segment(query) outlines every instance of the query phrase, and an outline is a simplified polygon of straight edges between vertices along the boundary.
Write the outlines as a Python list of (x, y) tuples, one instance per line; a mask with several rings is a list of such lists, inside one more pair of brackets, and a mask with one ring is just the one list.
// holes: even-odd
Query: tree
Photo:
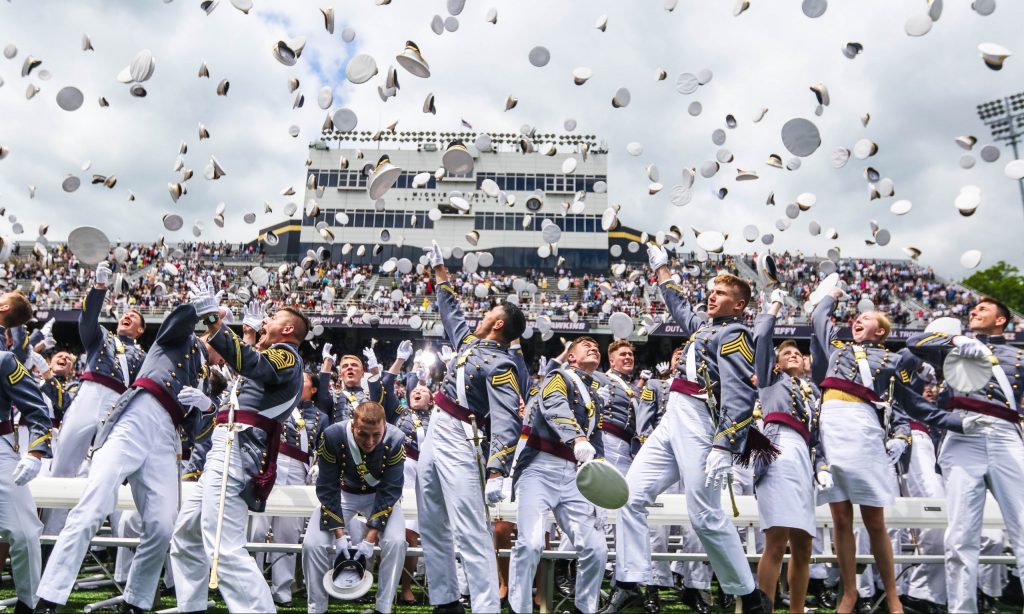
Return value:
[(1018, 268), (1003, 261), (1000, 261), (994, 265), (975, 273), (960, 283), (982, 294), (996, 299), (1004, 303), (1013, 310), (1020, 312), (1024, 311), (1024, 277), (1020, 273)]

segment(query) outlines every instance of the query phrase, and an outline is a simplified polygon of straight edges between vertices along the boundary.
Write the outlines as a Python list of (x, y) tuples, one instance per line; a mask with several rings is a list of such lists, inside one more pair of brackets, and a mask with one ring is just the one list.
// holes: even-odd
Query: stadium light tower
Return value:
[[(1018, 146), (1020, 139), (1024, 138), (1024, 92), (1011, 95), (1002, 99), (995, 100), (978, 105), (977, 110), (979, 117), (989, 128), (994, 140), (1007, 143), (1012, 149), (1015, 159), (1019, 159)], [(1021, 194), (1022, 206), (1024, 206), (1024, 179), (1018, 181)]]

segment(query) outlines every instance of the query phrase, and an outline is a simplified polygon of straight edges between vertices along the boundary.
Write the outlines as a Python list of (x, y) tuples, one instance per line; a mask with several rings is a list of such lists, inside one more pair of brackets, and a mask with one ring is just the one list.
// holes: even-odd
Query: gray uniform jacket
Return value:
[(666, 409), (670, 390), (671, 380), (650, 379), (641, 391), (636, 420), (637, 426), (635, 435), (632, 442), (633, 448), (632, 452), (635, 457), (641, 447), (652, 434), (659, 423)]
[(343, 388), (335, 401), (331, 393), (331, 374), (320, 372), (319, 377), (319, 386), (317, 394), (317, 404), (324, 408), (329, 402), (334, 408), (330, 417), (333, 424), (350, 419), (352, 412), (359, 404), (369, 401), (382, 402), (383, 394), (383, 389), (379, 378), (368, 378), (366, 390), (360, 386)]
[[(1003, 336), (978, 335), (975, 337), (989, 348), (996, 363), (993, 367), (1001, 369), (1005, 374), (1015, 398), (1008, 400), (994, 373), (980, 390), (968, 393), (944, 386), (939, 399), (941, 405), (950, 409), (962, 409), (970, 411), (1010, 411), (1020, 414), (1022, 408), (1021, 400), (1024, 383), (1024, 350), (1009, 345)], [(954, 348), (951, 337), (942, 333), (921, 333), (907, 340), (907, 350), (941, 368), (945, 356)], [(929, 421), (921, 420), (942, 428), (947, 428)]]
[[(366, 522), (368, 527), (383, 531), (403, 491), (405, 451), (403, 433), (396, 427), (388, 423), (381, 442), (369, 454), (361, 454), (363, 463), (356, 464), (349, 441), (350, 420), (328, 426), (321, 436), (317, 450), (319, 471), (316, 490), (321, 506), (321, 529), (326, 531), (345, 527), (342, 509), (342, 491), (354, 494), (375, 494), (373, 510)], [(377, 482), (375, 486), (367, 482), (367, 475)]]
[[(682, 288), (671, 281), (661, 283), (661, 292), (670, 313), (688, 339), (684, 347), (684, 356), (693, 348), (698, 381), (690, 382), (714, 397), (717, 407), (717, 427), (712, 446), (739, 454), (745, 450), (748, 429), (752, 423), (752, 415), (756, 394), (752, 380), (754, 360), (753, 344), (749, 330), (738, 317), (715, 318), (707, 322), (692, 309)], [(684, 360), (675, 376), (687, 381)]]
[(51, 410), (51, 416), (54, 426), (59, 426), (65, 412), (71, 404), (78, 391), (80, 383), (77, 379), (67, 379), (56, 375), (41, 382), (40, 389), (44, 396), (48, 399)]
[[(149, 394), (158, 400), (170, 417), (175, 426), (192, 433), (198, 428), (199, 412), (182, 406), (176, 398), (184, 386), (196, 387), (200, 385), (201, 370), (205, 367), (205, 349), (193, 332), (199, 319), (192, 304), (185, 304), (177, 307), (166, 317), (159, 330), (156, 338), (130, 388), (121, 395), (103, 419), (94, 441), (94, 449), (101, 447), (119, 418), (131, 405), (131, 401), (140, 394)], [(140, 433), (140, 438), (147, 435)]]
[[(596, 393), (600, 385), (593, 376), (572, 367), (566, 367), (549, 373), (543, 383), (529, 420), (529, 431), (527, 441), (516, 462), (514, 479), (518, 479), (522, 471), (542, 452), (576, 463), (573, 447), (575, 439), (586, 436), (596, 450), (596, 458), (604, 457), (601, 423), (603, 416)], [(589, 386), (590, 404), (586, 402), (573, 379), (566, 374), (570, 368), (585, 386)]]
[(755, 320), (754, 327), (755, 357), (755, 370), (762, 417), (765, 423), (764, 434), (777, 446), (779, 442), (778, 426), (784, 424), (797, 432), (804, 438), (813, 461), (814, 473), (828, 469), (820, 439), (819, 420), (821, 397), (820, 389), (805, 379), (792, 376), (776, 368), (776, 353), (774, 345), (774, 328), (777, 316), (762, 312)]
[(520, 396), (518, 371), (505, 343), (477, 338), (470, 332), (451, 282), (443, 282), (436, 285), (437, 304), (446, 333), (456, 350), (456, 354), (449, 364), (442, 386), (443, 395), (450, 403), (460, 405), (457, 389), (457, 374), (460, 366), (465, 368), (464, 392), (467, 406), (461, 409), (473, 413), (486, 438), (484, 442), (488, 471), (496, 471), (505, 477), (509, 475), (522, 424), (519, 414), (519, 400)]
[(261, 512), (276, 478), (276, 458), (280, 440), (281, 425), (299, 401), (303, 387), (303, 363), (295, 346), (287, 343), (277, 343), (262, 351), (245, 343), (225, 324), (208, 341), (220, 353), (228, 366), (240, 375), (236, 389), (238, 403), (236, 421), (248, 421), (252, 426), (238, 432), (237, 439), (244, 472), (248, 479), (241, 495), (251, 510)]
[[(617, 437), (628, 443), (632, 442), (636, 429), (638, 405), (640, 393), (632, 384), (630, 376), (624, 375), (610, 369), (606, 372), (595, 372), (593, 378), (601, 386), (608, 386), (611, 391), (611, 397), (609, 402), (603, 405), (602, 416), (602, 428), (605, 432)], [(612, 377), (617, 376), (625, 385), (625, 389)]]
[[(146, 354), (134, 339), (124, 336), (117, 336), (99, 324), (99, 318), (103, 305), (106, 289), (92, 288), (83, 302), (82, 311), (79, 317), (79, 336), (86, 353), (86, 367), (82, 379), (86, 380), (95, 375), (103, 383), (120, 383), (122, 388), (126, 388), (132, 383), (139, 372)], [(126, 360), (128, 373), (127, 382), (124, 377), (120, 356), (124, 355)]]
[(17, 406), (21, 414), (21, 423), (28, 427), (29, 441), (23, 443), (27, 446), (27, 451), (38, 452), (47, 458), (51, 457), (51, 421), (47, 407), (35, 379), (11, 351), (0, 350), (0, 422), (5, 430), (14, 435), (15, 451), (20, 451), (21, 443), (17, 441), (16, 429), (12, 423), (12, 406)]

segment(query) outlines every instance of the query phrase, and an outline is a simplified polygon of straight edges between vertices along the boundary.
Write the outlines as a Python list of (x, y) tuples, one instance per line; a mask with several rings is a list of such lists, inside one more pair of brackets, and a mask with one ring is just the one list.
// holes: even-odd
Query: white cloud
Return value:
[[(984, 252), (983, 266), (1002, 259), (1024, 266), (1018, 239), (1023, 221), (1018, 188), (1002, 174), (1010, 150), (997, 162), (962, 171), (954, 137), (969, 132), (988, 144), (988, 132), (975, 115), (975, 104), (1020, 91), (1024, 65), (1014, 56), (999, 73), (983, 67), (976, 44), (992, 40), (1014, 49), (1024, 17), (1024, 4), (1003, 2), (991, 17), (979, 17), (964, 3), (950, 4), (929, 35), (915, 40), (902, 33), (905, 19), (925, 6), (924, 2), (832, 3), (822, 19), (808, 20), (794, 3), (757, 2), (737, 19), (726, 2), (683, 3), (671, 14), (659, 2), (565, 1), (468, 2), (457, 32), (436, 36), (428, 28), (433, 14), (446, 15), (443, 0), (398, 0), (380, 8), (369, 0), (336, 4), (337, 25), (333, 37), (324, 30), (319, 3), (259, 1), (247, 17), (224, 0), (209, 17), (193, 2), (80, 2), (61, 6), (60, 20), (46, 3), (15, 2), (0, 5), (0, 45), (15, 43), (20, 51), (14, 60), (0, 59), (0, 142), (12, 151), (0, 164), (0, 203), (31, 232), (42, 221), (51, 223), (51, 237), (61, 237), (78, 224), (93, 223), (115, 238), (152, 240), (160, 232), (159, 219), (165, 212), (180, 212), (188, 223), (174, 238), (188, 239), (192, 220), (202, 219), (207, 239), (251, 240), (257, 227), (283, 219), (281, 190), (292, 184), (301, 195), (308, 142), (318, 133), (326, 113), (316, 106), (317, 91), (325, 84), (335, 88), (335, 107), (350, 106), (360, 117), (359, 129), (375, 130), (398, 118), (400, 130), (455, 130), (463, 117), (481, 131), (508, 132), (530, 123), (542, 131), (559, 131), (565, 117), (577, 118), (580, 133), (595, 134), (609, 143), (610, 199), (623, 205), (623, 222), (645, 229), (646, 220), (731, 232), (729, 251), (753, 249), (739, 235), (746, 223), (768, 231), (800, 191), (817, 193), (818, 205), (776, 236), (775, 247), (820, 253), (837, 242), (847, 255), (903, 257), (900, 246), (913, 244), (925, 251), (921, 261), (954, 278), (967, 274), (957, 263), (961, 251), (976, 247)], [(669, 192), (681, 169), (715, 157), (710, 135), (731, 112), (739, 119), (724, 145), (737, 157), (711, 180), (698, 180), (693, 203), (681, 209), (668, 204)], [(764, 165), (770, 152), (789, 158), (778, 136), (782, 123), (799, 115), (817, 122), (824, 144), (793, 173)], [(407, 39), (417, 41), (431, 66), (433, 76), (425, 81), (399, 70), (399, 97), (382, 104), (375, 89)], [(145, 99), (131, 98), (115, 76), (144, 47), (152, 50), (158, 62)], [(896, 183), (896, 197), (913, 200), (915, 210), (901, 219), (887, 212), (893, 198), (869, 202), (861, 172), (868, 163)], [(837, 171), (829, 164), (829, 152), (863, 137), (879, 142), (879, 155)], [(165, 190), (181, 140), (189, 144), (186, 164), (196, 172), (186, 196), (174, 205)], [(345, 62), (357, 52), (375, 56), (381, 75), (359, 87), (343, 81)], [(271, 58), (272, 43), (305, 35), (307, 47), (296, 66), (288, 69)], [(94, 172), (119, 176), (115, 190), (87, 184), (71, 195), (59, 189), (64, 175), (74, 172), (86, 179)], [(983, 204), (972, 218), (960, 218), (951, 203), (965, 183), (982, 187)], [(677, 74), (711, 68), (715, 79), (689, 97), (674, 91)], [(86, 95), (86, 105), (72, 114), (57, 109), (54, 95), (64, 85), (77, 85)], [(866, 248), (870, 218), (893, 232), (889, 248)], [(20, 78), (20, 66), (29, 53), (42, 60), (53, 79)], [(647, 197), (643, 167), (658, 164), (666, 189), (656, 197)], [(820, 81), (828, 85), (833, 103), (816, 119), (810, 86)], [(229, 173), (217, 183), (204, 180), (201, 171), (212, 153)], [(811, 218), (840, 230), (839, 242), (806, 234)], [(534, 45), (547, 45), (553, 57), (545, 68), (531, 67), (526, 56)], [(287, 81), (299, 77), (307, 104), (294, 111)], [(612, 109), (609, 101), (618, 87), (629, 87), (633, 100), (626, 109)], [(573, 86), (570, 72), (579, 65), (592, 68), (595, 76), (583, 87)], [(213, 210), (219, 201), (227, 203), (228, 228), (213, 227)], [(865, 52), (853, 61), (839, 52), (848, 40), (864, 43)], [(436, 95), (438, 116), (424, 115), (420, 108), (428, 91)], [(760, 180), (735, 184), (735, 168), (756, 170)], [(626, 142), (644, 143), (644, 156), (627, 156)], [(346, 25), (356, 29), (356, 40), (346, 46), (339, 36)], [(703, 113), (695, 119), (685, 109), (693, 99), (703, 103)], [(710, 188), (724, 185), (731, 191), (723, 202), (710, 195)], [(97, 51), (80, 51), (81, 34), (88, 32)], [(227, 98), (214, 95), (221, 78), (232, 82)], [(504, 101), (509, 94), (519, 97), (519, 107), (505, 114)], [(29, 81), (43, 89), (32, 101), (23, 96)], [(261, 214), (255, 227), (240, 222), (247, 210)], [(609, 14), (607, 33), (593, 28), (598, 15)], [(496, 27), (483, 18), (493, 5), (500, 14)], [(210, 141), (197, 140), (200, 121), (212, 132)], [(210, 66), (211, 79), (195, 77), (203, 60)], [(761, 124), (750, 120), (762, 105), (770, 110)], [(764, 207), (765, 197), (774, 189), (778, 206)], [(261, 215), (264, 200), (275, 205), (275, 215)], [(658, 67), (669, 71), (666, 82), (653, 80)], [(857, 119), (865, 111), (873, 117), (867, 129)], [(292, 123), (302, 128), (298, 139), (287, 135)], [(95, 104), (101, 94), (112, 103), (106, 110)], [(84, 160), (93, 161), (89, 174), (78, 171)], [(36, 198), (28, 200), (28, 185), (37, 185)], [(138, 196), (134, 204), (126, 202), (129, 188)]]

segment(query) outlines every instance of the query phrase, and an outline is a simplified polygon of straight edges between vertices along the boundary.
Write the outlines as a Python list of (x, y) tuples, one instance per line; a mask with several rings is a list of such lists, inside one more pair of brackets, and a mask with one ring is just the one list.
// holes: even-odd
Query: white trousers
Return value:
[(602, 434), (602, 441), (604, 446), (605, 460), (614, 466), (624, 475), (628, 472), (633, 460), (631, 453), (631, 443), (605, 431)]
[(556, 522), (571, 540), (578, 554), (578, 568), (576, 577), (575, 602), (577, 608), (585, 613), (598, 611), (604, 567), (607, 561), (607, 546), (601, 525), (603, 521), (595, 506), (583, 497), (576, 486), (576, 464), (546, 453), (539, 453), (522, 472), (516, 483), (517, 519), (517, 540), (512, 549), (509, 572), (509, 602), (512, 610), (520, 614), (532, 612), (533, 602), (532, 588), (534, 576), (545, 545), (545, 532), (548, 512), (553, 513)]
[(1024, 445), (1018, 428), (1007, 422), (993, 419), (985, 421), (979, 433), (969, 435), (949, 433), (942, 447), (939, 459), (945, 481), (949, 521), (945, 534), (945, 560), (948, 606), (950, 612), (977, 611), (976, 594), (979, 570), (978, 561), (982, 529), (982, 517), (987, 490), (991, 491), (1000, 508), (1011, 547), (1015, 553), (1018, 567), (1024, 568), (1024, 492), (1020, 482), (1024, 471)]
[[(414, 488), (417, 483), (418, 469), (418, 460), (406, 457), (403, 467), (403, 482), (406, 487), (410, 486)], [(418, 519), (406, 520), (406, 530), (419, 534), (419, 526)]]
[(482, 487), (475, 453), (463, 430), (462, 423), (445, 412), (435, 410), (420, 453), (417, 499), (421, 538), (429, 588), (429, 600), (432, 605), (451, 603), (460, 598), (456, 569), (456, 548), (464, 565), (470, 592), (472, 610), (478, 612), (495, 612), (499, 610), (497, 566), (493, 539), (486, 518)]
[(171, 537), (177, 505), (178, 483), (177, 459), (180, 443), (177, 432), (169, 416), (157, 400), (149, 394), (138, 394), (123, 412), (104, 443), (93, 455), (85, 489), (78, 503), (70, 512), (51, 554), (37, 593), (39, 597), (55, 603), (66, 603), (90, 543), (106, 517), (114, 511), (120, 486), (127, 479), (136, 506), (142, 518), (140, 541), (131, 564), (124, 593), (124, 601), (143, 609), (151, 608)]
[[(329, 599), (322, 582), (325, 575), (332, 567), (336, 557), (333, 531), (320, 530), (321, 511), (319, 507), (313, 512), (302, 543), (302, 562), (307, 591), (307, 612), (319, 614), (327, 612)], [(383, 532), (379, 533), (378, 544), (381, 550), (381, 562), (378, 568), (376, 610), (385, 614), (390, 614), (401, 575), (407, 549), (404, 518), (400, 504), (396, 503)], [(358, 513), (367, 519), (373, 512), (376, 493), (356, 494), (342, 492), (342, 516), (345, 522), (346, 532), (354, 547), (362, 541), (366, 529), (362, 523), (353, 521)]]
[[(936, 454), (934, 444), (928, 434), (918, 431), (913, 434), (910, 461), (905, 477), (907, 496), (914, 497), (945, 498), (945, 493), (941, 477), (936, 470)], [(912, 597), (940, 604), (946, 604), (945, 570), (942, 564), (920, 564), (912, 567), (907, 574), (907, 594)], [(917, 553), (928, 555), (943, 554), (943, 529), (923, 529), (917, 531)]]
[[(185, 501), (178, 516), (171, 545), (171, 559), (179, 611), (201, 611), (206, 609), (209, 571), (214, 552), (221, 486), (225, 468), (224, 460), (227, 425), (218, 425), (212, 435), (212, 446), (208, 453), (204, 470), (192, 493)], [(219, 562), (219, 589), (229, 612), (276, 612), (270, 589), (255, 561), (245, 548), (249, 509), (240, 496), (245, 478), (237, 445), (232, 445), (230, 454)]]
[(14, 442), (13, 435), (7, 435), (0, 438), (0, 539), (9, 543), (12, 573), (17, 597), (20, 601), (32, 607), (36, 605), (36, 593), (39, 582), (41, 569), (41, 557), (39, 537), (42, 533), (42, 523), (38, 520), (34, 501), (27, 485), (18, 486), (14, 483), (13, 476), (14, 470), (21, 459), (20, 454), (14, 451)]
[[(649, 534), (652, 553), (665, 553), (669, 551), (669, 544), (672, 526), (660, 524), (649, 526)], [(670, 561), (660, 560), (656, 561), (652, 560), (652, 571), (649, 586), (668, 587), (674, 586)], [(680, 484), (678, 482), (668, 487), (665, 492), (677, 494), (682, 492)]]
[[(50, 476), (55, 477), (75, 477), (86, 473), (85, 460), (101, 420), (121, 395), (116, 392), (98, 383), (90, 381), (82, 381), (78, 392), (63, 417), (53, 448), (53, 458), (50, 464)], [(61, 532), (68, 515), (68, 510), (54, 508), (41, 511), (45, 535), (55, 535)]]
[[(264, 515), (252, 516), (250, 535), (250, 542), (269, 542), (289, 544), (299, 543), (305, 519), (297, 516), (283, 517)], [(285, 553), (260, 553), (255, 554), (257, 565), (263, 570), (268, 558), (271, 562), (271, 592), (275, 602), (281, 604), (291, 601), (296, 569), (296, 555)], [(304, 485), (308, 467), (304, 462), (280, 454), (277, 463), (277, 477), (275, 485)]]
[(627, 475), (630, 491), (629, 502), (620, 510), (616, 534), (617, 551), (620, 555), (616, 567), (616, 577), (620, 582), (651, 582), (651, 560), (647, 518), (649, 506), (674, 483), (682, 480), (685, 491), (688, 515), (694, 529), (704, 546), (724, 592), (735, 595), (748, 594), (754, 590), (755, 584), (735, 527), (727, 518), (721, 506), (721, 491), (705, 488), (705, 465), (715, 430), (704, 402), (672, 391), (664, 416), (635, 459)]
[[(115, 534), (120, 537), (131, 538), (139, 537), (142, 530), (142, 518), (138, 511), (133, 510), (123, 512), (119, 515), (115, 529)], [(120, 583), (126, 582), (130, 571), (135, 552), (132, 548), (118, 548), (115, 560), (114, 580)], [(170, 563), (169, 551), (165, 558), (163, 570), (164, 586), (173, 587), (174, 583)]]

